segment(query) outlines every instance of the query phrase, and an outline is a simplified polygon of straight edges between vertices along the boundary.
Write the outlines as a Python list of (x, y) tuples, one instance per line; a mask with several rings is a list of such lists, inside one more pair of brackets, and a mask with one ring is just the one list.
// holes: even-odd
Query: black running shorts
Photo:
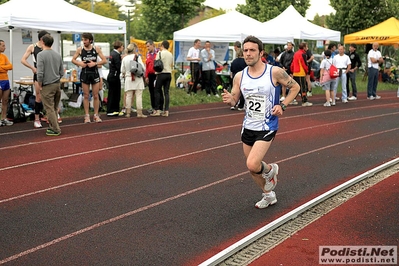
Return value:
[(80, 79), (81, 83), (90, 84), (95, 84), (100, 82), (100, 77), (98, 72), (90, 72), (82, 71), (80, 75)]
[(256, 141), (264, 141), (269, 142), (273, 140), (275, 138), (277, 131), (255, 131), (247, 129), (244, 128), (243, 133), (242, 131), (241, 138), (242, 142), (249, 146), (253, 146)]

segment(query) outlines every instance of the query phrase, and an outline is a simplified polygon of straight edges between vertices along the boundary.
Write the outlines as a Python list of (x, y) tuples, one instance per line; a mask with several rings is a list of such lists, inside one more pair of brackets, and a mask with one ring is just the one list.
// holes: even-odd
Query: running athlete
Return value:
[[(42, 51), (41, 41), (43, 36), (50, 33), (44, 30), (40, 30), (38, 34), (38, 42), (35, 43), (28, 46), (21, 60), (21, 63), (25, 66), (31, 69), (33, 73), (33, 77), (35, 92), (35, 105), (34, 107), (35, 111), (35, 115), (34, 128), (41, 128), (42, 126), (40, 119), (40, 113), (41, 113), (43, 109), (43, 105), (41, 100), (40, 87), (38, 84), (37, 79), (37, 57), (38, 53)], [(31, 66), (27, 60), (31, 54), (32, 56), (33, 66)]]
[[(263, 55), (263, 43), (257, 38), (253, 36), (248, 36), (243, 43), (243, 48), (244, 56), (247, 67), (235, 75), (233, 82), (233, 87), (230, 94), (226, 89), (222, 95), (223, 102), (231, 106), (235, 106), (239, 99), (241, 94), (244, 96), (245, 100), (246, 111), (241, 132), (241, 139), (243, 143), (243, 150), (246, 157), (246, 165), (254, 181), (263, 191), (261, 200), (255, 204), (255, 208), (265, 208), (277, 202), (276, 195), (273, 190), (277, 183), (277, 177), (279, 169), (278, 165), (274, 163), (270, 164), (265, 163), (263, 160), (278, 130), (278, 116), (282, 114), (288, 104), (293, 100), (300, 90), (299, 86), (282, 68), (265, 64), (261, 59)], [(289, 88), (289, 94), (284, 101), (279, 104), (280, 94), (282, 85)]]
[[(98, 113), (99, 111), (99, 100), (100, 78), (98, 70), (98, 65), (103, 65), (107, 63), (107, 60), (103, 54), (100, 47), (93, 45), (93, 35), (90, 33), (82, 33), (83, 47), (79, 47), (75, 53), (72, 59), (72, 63), (82, 68), (80, 76), (80, 80), (82, 84), (83, 94), (83, 102), (85, 113), (84, 123), (91, 123), (89, 112), (89, 103), (90, 85), (91, 85), (93, 101), (94, 109), (94, 114), (93, 121), (98, 123), (102, 121)], [(97, 57), (100, 57), (101, 61), (97, 62)], [(80, 55), (81, 60), (77, 60)]]

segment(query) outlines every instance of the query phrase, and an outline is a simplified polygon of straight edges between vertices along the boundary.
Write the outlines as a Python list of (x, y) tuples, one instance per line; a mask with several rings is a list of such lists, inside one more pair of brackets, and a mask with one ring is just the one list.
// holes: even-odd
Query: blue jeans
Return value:
[(334, 89), (334, 94), (336, 97), (337, 93), (337, 89), (340, 82), (341, 82), (342, 92), (342, 100), (347, 100), (347, 91), (346, 87), (347, 83), (347, 78), (346, 73), (342, 73), (341, 77), (337, 77), (336, 79), (336, 83)]
[(368, 78), (367, 93), (367, 97), (376, 96), (376, 93), (378, 81), (378, 77), (379, 73), (378, 69), (371, 67), (369, 67), (368, 70)]

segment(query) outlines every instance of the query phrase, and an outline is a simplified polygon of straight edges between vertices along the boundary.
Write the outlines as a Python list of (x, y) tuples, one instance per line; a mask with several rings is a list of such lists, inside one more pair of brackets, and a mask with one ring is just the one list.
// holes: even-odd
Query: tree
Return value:
[(2, 4), (8, 2), (10, 0), (0, 0), (0, 4)]
[[(99, 15), (113, 19), (120, 20), (125, 20), (124, 15), (118, 10), (121, 6), (112, 0), (104, 0), (100, 2), (93, 1), (94, 13)], [(120, 34), (95, 34), (95, 42), (108, 42), (111, 44), (116, 40), (124, 41), (124, 36)], [(90, 0), (64, 0), (70, 3), (83, 9), (91, 12), (92, 10), (91, 3), (93, 2)], [(70, 41), (71, 37), (69, 36), (63, 36)]]
[[(278, 1), (270, 0), (246, 0), (246, 5), (238, 5), (236, 9), (237, 11), (253, 18), (259, 21), (264, 22), (276, 17), (280, 14), (287, 8), (292, 4), (298, 12), (303, 16), (305, 16), (307, 10), (310, 6), (310, 0), (282, 0)], [(287, 23), (295, 23), (295, 21), (287, 21)]]
[(398, 0), (373, 0), (369, 1), (347, 0), (335, 0), (330, 2), (330, 4), (337, 12), (327, 17), (326, 22), (331, 29), (339, 30), (344, 34), (348, 34), (368, 28), (377, 24), (391, 17), (397, 17), (399, 13), (399, 9)]
[(184, 28), (189, 20), (198, 15), (200, 7), (205, 0), (142, 0), (141, 14), (143, 14), (137, 22), (137, 38), (158, 40), (171, 39), (173, 38), (173, 32), (178, 30)]

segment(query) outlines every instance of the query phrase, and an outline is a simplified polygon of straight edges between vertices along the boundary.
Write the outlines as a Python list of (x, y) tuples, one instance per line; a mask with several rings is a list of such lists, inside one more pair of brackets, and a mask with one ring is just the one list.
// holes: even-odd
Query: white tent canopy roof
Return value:
[[(194, 41), (195, 39), (199, 39), (203, 41), (220, 42), (227, 42), (242, 41), (246, 36), (251, 35), (259, 37), (259, 30), (262, 26), (262, 23), (254, 19), (236, 11), (232, 11), (206, 20), (205, 20), (175, 32), (173, 36), (175, 41)], [(290, 38), (286, 35), (281, 34), (279, 35), (270, 35), (259, 38), (265, 43), (271, 43), (280, 44), (284, 43), (293, 38)]]
[(262, 28), (261, 32), (267, 32), (272, 35), (277, 34), (283, 32), (288, 35), (295, 39), (318, 40), (325, 40), (340, 41), (341, 37), (341, 33), (338, 31), (331, 30), (314, 24), (310, 22), (305, 18), (291, 5), (289, 7), (276, 17), (268, 21), (264, 22)]
[(64, 33), (84, 32), (114, 34), (122, 34), (126, 33), (126, 22), (120, 21), (101, 16), (85, 10), (68, 3), (63, 0), (11, 0), (1, 5), (0, 24), (0, 28), (7, 28), (11, 26), (15, 28), (34, 29), (41, 29), (51, 31), (60, 31)]

